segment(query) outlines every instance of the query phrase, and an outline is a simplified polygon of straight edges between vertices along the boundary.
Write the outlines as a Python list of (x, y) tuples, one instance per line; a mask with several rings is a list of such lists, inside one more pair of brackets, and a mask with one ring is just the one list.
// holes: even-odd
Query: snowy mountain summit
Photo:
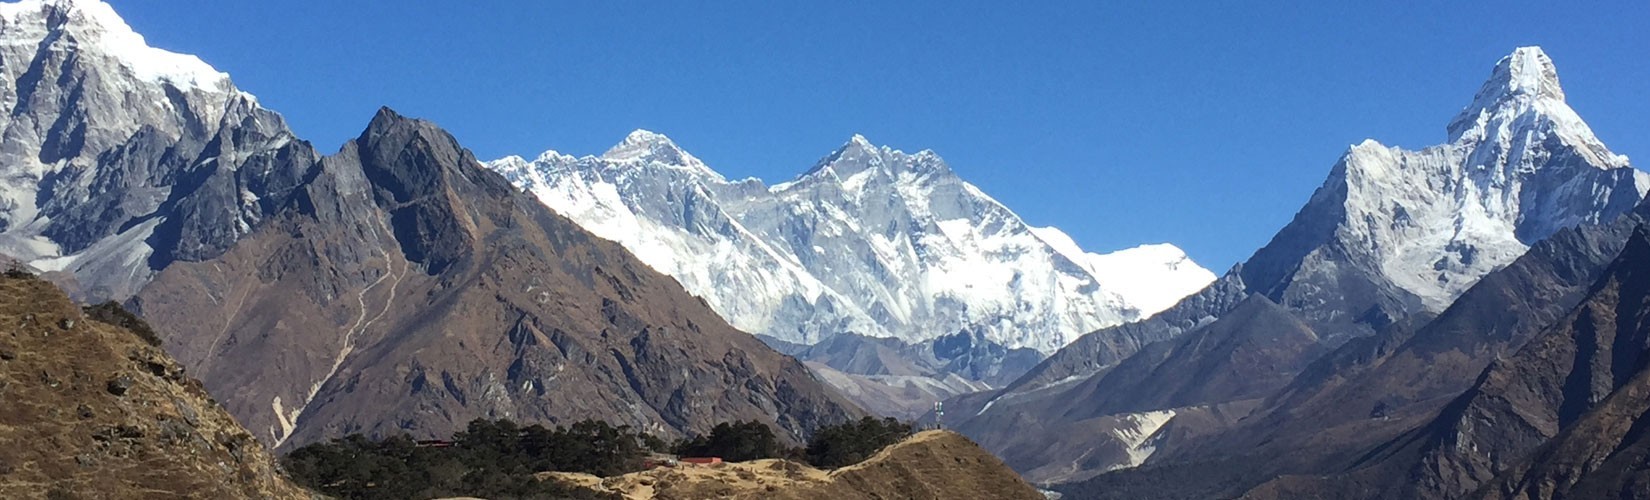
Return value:
[(510, 156), (488, 165), (596, 234), (621, 243), (653, 267), (676, 278), (739, 328), (791, 342), (811, 344), (839, 333), (895, 338), (914, 344), (961, 333), (1002, 346), (1050, 352), (1086, 332), (1148, 316), (1209, 283), (1214, 276), (1171, 245), (1153, 245), (1111, 254), (1086, 253), (1059, 229), (1032, 227), (1004, 206), (961, 178), (932, 150), (911, 154), (873, 144), (857, 134), (794, 180), (767, 187), (759, 180), (728, 181), (660, 134), (638, 130), (601, 156), (576, 158), (550, 151), (532, 161)]
[(304, 172), (269, 168), (294, 141), (279, 115), (261, 108), (252, 96), (236, 89), (227, 76), (195, 57), (151, 47), (105, 3), (97, 0), (26, 0), (0, 5), (0, 72), (7, 84), (0, 91), (0, 252), (43, 270), (64, 272), (77, 298), (85, 300), (122, 299), (134, 293), (165, 264), (177, 260), (197, 260), (215, 255), (257, 224), (268, 210), (286, 199), (280, 189)]
[(1313, 205), (1335, 205), (1322, 208), (1345, 213), (1338, 237), (1356, 261), (1368, 263), (1427, 310), (1440, 311), (1481, 277), (1520, 256), (1534, 243), (1565, 227), (1609, 221), (1632, 208), (1650, 187), (1650, 175), (1629, 167), (1627, 158), (1610, 152), (1566, 103), (1553, 62), (1539, 47), (1522, 47), (1500, 60), (1478, 94), (1448, 126), (1448, 143), (1412, 152), (1367, 140), (1351, 148), (1303, 212), (1315, 209)]

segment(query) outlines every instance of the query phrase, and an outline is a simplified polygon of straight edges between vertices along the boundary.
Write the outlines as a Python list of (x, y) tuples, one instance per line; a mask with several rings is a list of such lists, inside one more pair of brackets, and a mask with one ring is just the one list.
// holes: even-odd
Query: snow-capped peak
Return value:
[[(137, 33), (105, 2), (98, 0), (25, 0), (20, 2), (0, 4), (0, 35), (9, 40), (42, 40), (48, 33), (64, 31), (75, 34), (74, 40), (83, 50), (89, 48), (119, 62), (140, 80), (157, 83), (168, 83), (185, 90), (229, 91), (232, 87), (227, 73), (220, 72), (193, 55), (180, 54), (148, 46), (143, 36)], [(33, 33), (44, 26), (45, 32)]]
[(1517, 146), (1535, 136), (1553, 136), (1574, 148), (1593, 165), (1602, 168), (1620, 168), (1628, 165), (1626, 157), (1611, 153), (1567, 103), (1553, 62), (1540, 48), (1531, 46), (1518, 48), (1496, 64), (1490, 76), (1469, 104), (1447, 127), (1451, 144), (1470, 146), (1486, 142), (1497, 143), (1503, 147), (1483, 150), (1512, 152), (1524, 149)]
[(841, 146), (820, 160), (803, 174), (792, 181), (774, 185), (771, 190), (779, 191), (805, 180), (833, 173), (837, 178), (845, 180), (863, 172), (878, 170), (888, 174), (898, 175), (901, 171), (928, 172), (948, 172), (949, 168), (944, 159), (931, 150), (925, 149), (912, 154), (886, 146), (876, 146), (860, 134), (854, 134)]
[(681, 164), (681, 160), (694, 158), (678, 146), (665, 135), (643, 129), (636, 129), (630, 133), (619, 143), (601, 155), (602, 159), (613, 161), (621, 161), (641, 159)]
[(1214, 281), (1216, 277), (1212, 272), (1198, 265), (1180, 248), (1170, 243), (1148, 244), (1104, 254), (1083, 251), (1070, 236), (1055, 227), (1030, 227), (1033, 234), (1069, 260), (1082, 267), (1096, 278), (1101, 286), (1128, 298), (1129, 304), (1138, 309), (1141, 317), (1150, 316), (1168, 308), (1186, 296), (1188, 290), (1197, 290)]
[(1475, 102), (1468, 108), (1490, 108), (1512, 99), (1523, 98), (1550, 98), (1563, 101), (1565, 96), (1552, 61), (1540, 47), (1531, 46), (1518, 48), (1497, 62), (1490, 77), (1475, 97)]
[(706, 166), (702, 161), (685, 151), (665, 135), (643, 129), (636, 129), (627, 135), (625, 139), (602, 154), (599, 158), (605, 161), (617, 163), (634, 163), (664, 166), (687, 171), (721, 180), (721, 176)]
[(1650, 186), (1650, 176), (1629, 167), (1626, 157), (1612, 154), (1565, 101), (1554, 64), (1540, 48), (1520, 47), (1499, 61), (1472, 101), (1449, 125), (1450, 143), (1415, 151), (1385, 146), (1370, 139), (1348, 149), (1326, 183), (1313, 197), (1312, 204), (1325, 203), (1344, 213), (1344, 225), (1338, 233), (1345, 247), (1378, 264), (1384, 279), (1419, 299), (1425, 308), (1440, 311), (1482, 276), (1518, 257), (1533, 243), (1565, 227), (1607, 221), (1636, 205)]
[(1045, 230), (1060, 248), (1039, 239), (1018, 215), (955, 175), (938, 155), (926, 150), (913, 154), (874, 144), (857, 133), (797, 179), (764, 190), (760, 183), (728, 184), (703, 175), (679, 175), (685, 168), (638, 159), (675, 146), (659, 135), (639, 130), (604, 156), (569, 163), (536, 161), (530, 170), (514, 157), (488, 164), (546, 204), (599, 235), (621, 243), (655, 269), (676, 277), (690, 292), (703, 297), (735, 327), (789, 341), (811, 343), (844, 331), (921, 343), (946, 334), (966, 331), (1011, 348), (1028, 347), (1049, 353), (1083, 333), (1138, 318), (1143, 310), (1155, 311), (1206, 285), (1214, 277), (1171, 246), (1153, 246), (1111, 255), (1088, 254), (1057, 230)]
[[(829, 169), (841, 177), (875, 166), (881, 166), (881, 150), (862, 135), (855, 133), (844, 144), (819, 161), (798, 179), (809, 177)], [(842, 166), (847, 166), (849, 171), (844, 172)]]

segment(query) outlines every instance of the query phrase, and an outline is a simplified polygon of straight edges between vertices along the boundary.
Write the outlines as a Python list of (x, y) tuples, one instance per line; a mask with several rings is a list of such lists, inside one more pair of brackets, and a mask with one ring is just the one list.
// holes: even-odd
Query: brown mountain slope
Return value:
[(1578, 499), (1611, 498), (1626, 500), (1650, 500), (1650, 370), (1642, 370), (1629, 384), (1614, 392), (1592, 412), (1582, 418), (1522, 463), (1511, 468), (1482, 488), (1475, 496), (1487, 499)]
[[(1460, 496), (1515, 465), (1562, 431), (1568, 434), (1540, 455), (1535, 470), (1514, 470), (1501, 491), (1521, 490), (1540, 499), (1553, 496), (1554, 489), (1565, 488), (1629, 444), (1635, 420), (1645, 419), (1647, 396), (1645, 361), (1650, 344), (1650, 235), (1639, 230), (1583, 304), (1509, 359), (1494, 364), (1475, 386), (1440, 416), (1433, 426), (1433, 439), (1416, 474), (1443, 496)], [(1635, 453), (1640, 486), (1649, 478), (1642, 448)], [(1569, 473), (1556, 473), (1569, 466)]]
[[(1086, 479), (1107, 470), (1137, 466), (1166, 438), (1175, 433), (1198, 434), (1205, 430), (1204, 418), (1223, 421), (1239, 417), (1258, 400), (1285, 385), (1324, 350), (1313, 330), (1289, 311), (1256, 293), (1211, 324), (1175, 339), (1149, 345), (1118, 364), (1083, 380), (1001, 400), (994, 404), (1012, 407), (964, 420), (957, 429), (1005, 458), (1034, 482), (1065, 482)], [(1177, 431), (1158, 435), (1158, 430), (1175, 427)], [(1064, 436), (1086, 436), (1081, 440)]]
[[(1529, 455), (1626, 384), (1643, 368), (1642, 360), (1650, 341), (1650, 239), (1641, 228), (1628, 242), (1581, 303), (1521, 347), (1516, 353), (1491, 363), (1472, 386), (1443, 409), (1430, 423), (1391, 442), (1386, 449), (1375, 450), (1360, 468), (1341, 475), (1322, 477), (1288, 477), (1260, 487), (1250, 495), (1263, 498), (1287, 498), (1301, 495), (1424, 498), (1460, 498)], [(1628, 426), (1637, 414), (1625, 416)]]
[(1041, 500), (1043, 496), (995, 457), (959, 434), (945, 431), (925, 431), (887, 448), (862, 463), (827, 472), (784, 460), (762, 460), (705, 467), (662, 468), (605, 479), (582, 474), (546, 473), (544, 479), (566, 481), (600, 492), (618, 493), (629, 499), (685, 499), (708, 498), (757, 500), (923, 499), (944, 500), (970, 498)]
[(0, 498), (308, 498), (312, 496), (277, 474), (273, 458), (170, 357), (129, 330), (90, 319), (53, 285), (34, 278), (0, 277)]
[(133, 301), (147, 319), (175, 335), (167, 343), (250, 428), (276, 445), (300, 444), (347, 433), (446, 435), (477, 417), (507, 417), (521, 421), (554, 423), (595, 418), (670, 435), (707, 431), (717, 422), (750, 418), (773, 424), (793, 439), (818, 426), (861, 414), (815, 379), (799, 362), (772, 351), (756, 338), (728, 327), (708, 306), (613, 243), (596, 238), (483, 169), (452, 137), (428, 122), (404, 118), (384, 108), (361, 136), (324, 160), (290, 203), (216, 260), (170, 265)]
[(1473, 386), (1479, 375), (1498, 357), (1507, 357), (1583, 301), (1643, 217), (1646, 206), (1608, 226), (1587, 226), (1564, 230), (1540, 243), (1508, 267), (1489, 274), (1438, 317), (1415, 327), (1401, 322), (1372, 337), (1352, 341), (1316, 361), (1286, 387), (1268, 398), (1253, 415), (1213, 435), (1159, 448), (1144, 467), (1107, 474), (1057, 489), (1085, 498), (1203, 498), (1245, 495), (1285, 497), (1309, 491), (1327, 495), (1321, 488), (1333, 488), (1339, 497), (1360, 498), (1378, 497), (1389, 487), (1414, 481), (1405, 475), (1419, 459), (1427, 427), (1451, 401)]

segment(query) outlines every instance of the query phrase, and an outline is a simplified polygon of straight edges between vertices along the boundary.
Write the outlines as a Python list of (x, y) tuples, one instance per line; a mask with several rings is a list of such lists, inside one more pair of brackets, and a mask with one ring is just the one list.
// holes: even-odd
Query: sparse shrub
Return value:
[(11, 279), (36, 279), (36, 275), (22, 263), (17, 261), (13, 261), (7, 265), (4, 276)]

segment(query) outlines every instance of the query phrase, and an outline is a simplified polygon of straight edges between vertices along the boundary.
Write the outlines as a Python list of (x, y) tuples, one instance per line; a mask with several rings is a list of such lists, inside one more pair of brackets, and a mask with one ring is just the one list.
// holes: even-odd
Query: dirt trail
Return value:
[(540, 473), (540, 479), (560, 481), (600, 492), (618, 493), (631, 500), (716, 498), (764, 500), (838, 500), (852, 498), (953, 499), (962, 498), (1042, 500), (1043, 496), (996, 458), (962, 436), (948, 431), (925, 431), (885, 449), (862, 463), (826, 472), (794, 461), (770, 460), (658, 469), (605, 478), (580, 473)]

